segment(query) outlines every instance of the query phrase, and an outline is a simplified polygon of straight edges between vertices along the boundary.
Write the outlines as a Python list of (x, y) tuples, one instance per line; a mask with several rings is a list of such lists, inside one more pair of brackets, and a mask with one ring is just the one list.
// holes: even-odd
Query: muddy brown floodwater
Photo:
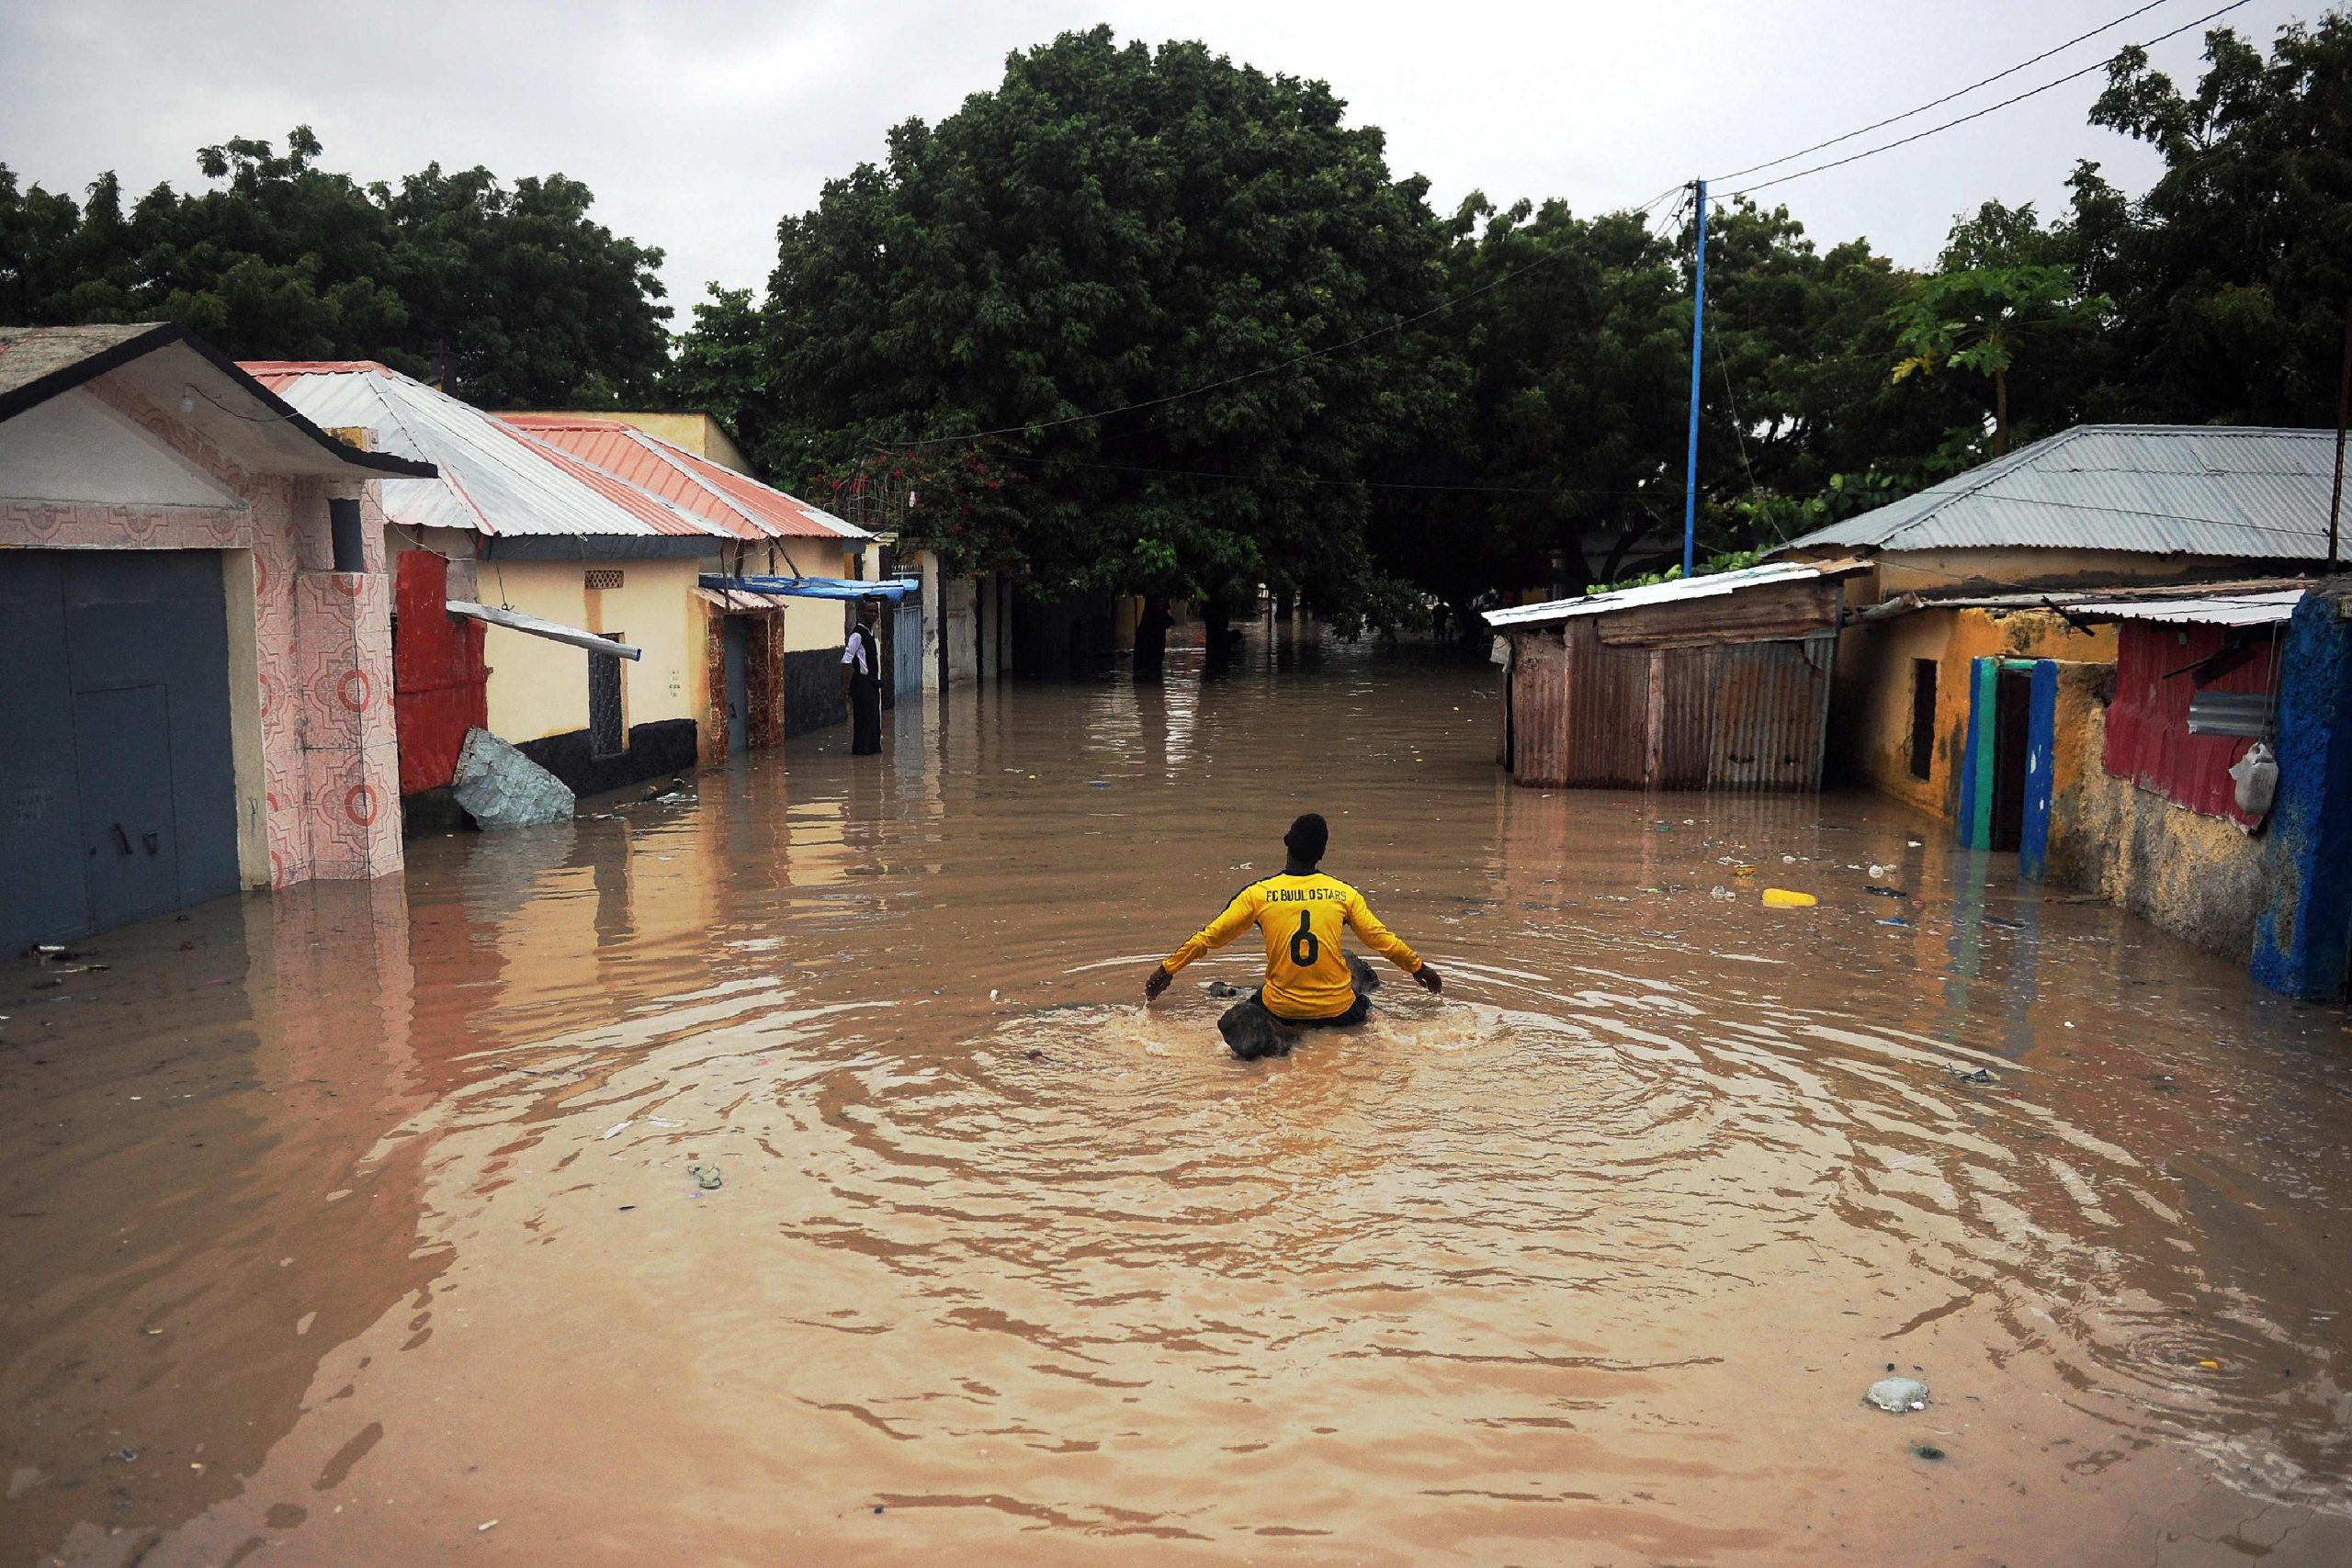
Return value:
[[(885, 758), (851, 760), (842, 730), (700, 777), (694, 799), (590, 807), (571, 829), (413, 842), (406, 878), (228, 901), (85, 943), (105, 970), (0, 964), (2, 1560), (11, 1564), (832, 1563), (2307, 1564), (2352, 1562), (2346, 1289), (2352, 1225), (2352, 1042), (2340, 1010), (2296, 1009), (2111, 908), (2047, 897), (1889, 802), (1515, 791), (1497, 774), (1489, 674), (1334, 647), (1276, 677), (1261, 649), (1227, 687), (1021, 687), (900, 712)], [(1147, 966), (1281, 859), (1278, 833), (1306, 807), (1333, 821), (1329, 863), (1449, 976), (1442, 1000), (1392, 984), (1373, 1023), (1259, 1066), (1228, 1059), (1201, 982), (1251, 977), (1248, 942), (1193, 969), (1148, 1013), (1136, 999)], [(1930, 1385), (1924, 1411), (1882, 1415), (1861, 1397), (1891, 1367)], [(1814, 910), (1759, 908), (1763, 884), (1816, 892)]]

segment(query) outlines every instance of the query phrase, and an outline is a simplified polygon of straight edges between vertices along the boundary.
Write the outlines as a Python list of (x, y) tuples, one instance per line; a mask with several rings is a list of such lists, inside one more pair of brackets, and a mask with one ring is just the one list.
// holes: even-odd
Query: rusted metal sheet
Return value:
[(2251, 747), (2250, 738), (2191, 734), (2188, 724), (2190, 704), (2199, 693), (2269, 696), (2275, 684), (2278, 627), (2127, 622), (2120, 627), (2115, 697), (2108, 709), (2103, 765), (2109, 774), (2134, 782), (2192, 811), (2251, 826), (2257, 819), (2237, 810), (2229, 768)]
[(1818, 788), (1835, 643), (1835, 631), (1801, 640), (1730, 645), (1717, 649), (1717, 686), (1713, 706), (1709, 784), (1717, 789), (1809, 790)]
[(1540, 632), (1519, 637), (1510, 674), (1513, 773), (1519, 783), (1534, 785), (1558, 785), (1567, 781), (1567, 765), (1564, 744), (1567, 699), (1567, 653), (1556, 636)]
[(1578, 619), (1565, 623), (1566, 708), (1564, 715), (1566, 769), (1562, 782), (1575, 784), (1641, 787), (1648, 769), (1649, 667), (1646, 655), (1606, 649), (1599, 643), (1593, 619)]
[(1631, 648), (1601, 641), (1598, 617), (1568, 621), (1556, 636), (1544, 627), (1513, 634), (1516, 654), (1510, 695), (1514, 779), (1524, 784), (1674, 789), (1810, 790), (1818, 787), (1836, 638), (1834, 626), (1802, 639), (1685, 647)]
[(1598, 617), (1599, 637), (1604, 644), (1650, 648), (1701, 647), (1772, 639), (1796, 639), (1838, 623), (1842, 606), (1842, 585), (1835, 581), (1811, 577), (1774, 583), (1697, 603), (1660, 604)]

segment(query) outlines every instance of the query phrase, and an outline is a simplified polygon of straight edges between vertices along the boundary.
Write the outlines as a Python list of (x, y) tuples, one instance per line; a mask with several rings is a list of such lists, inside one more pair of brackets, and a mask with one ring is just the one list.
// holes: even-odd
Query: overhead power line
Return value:
[[(1726, 200), (1875, 156), (1987, 116), (2109, 67), (2110, 61), (2100, 61), (1985, 107), (1910, 134), (1854, 153), (1770, 178), (1723, 194)], [(2144, 50), (2200, 27), (2245, 6), (2249, 0), (2235, 0), (2194, 20), (2133, 46)]]
[(1726, 182), (1790, 162), (1902, 121), (1947, 104), (2049, 59), (2078, 44), (2167, 4), (2171, 0), (2151, 0), (2146, 4), (1993, 74), (1911, 108), (1789, 153), (1718, 176), (1718, 181)]

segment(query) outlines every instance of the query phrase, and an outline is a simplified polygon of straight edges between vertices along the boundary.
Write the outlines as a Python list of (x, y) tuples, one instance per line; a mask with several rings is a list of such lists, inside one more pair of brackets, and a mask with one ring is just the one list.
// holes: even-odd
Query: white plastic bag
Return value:
[(2274, 753), (2266, 742), (2256, 741), (2228, 772), (2235, 783), (2234, 799), (2239, 810), (2258, 819), (2267, 816), (2274, 796), (2278, 771)]

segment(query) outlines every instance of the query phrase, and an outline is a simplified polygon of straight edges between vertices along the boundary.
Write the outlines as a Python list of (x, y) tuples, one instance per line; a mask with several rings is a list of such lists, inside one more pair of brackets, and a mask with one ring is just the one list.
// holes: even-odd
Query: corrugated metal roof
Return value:
[(2268, 624), (2289, 620), (2306, 592), (2301, 588), (2254, 593), (2205, 595), (2168, 599), (2106, 600), (2077, 601), (2064, 604), (2066, 611), (2094, 618), (2233, 626)]
[(410, 527), (452, 528), (496, 536), (740, 536), (477, 409), (372, 361), (251, 362), (246, 370), (320, 425), (370, 427), (379, 449), (430, 461), (440, 468), (436, 479), (387, 479), (381, 488), (388, 520)]
[(867, 534), (789, 495), (711, 462), (626, 422), (577, 415), (520, 414), (502, 416), (506, 422), (621, 479), (650, 492), (741, 538), (810, 537), (865, 540)]
[(2334, 452), (2333, 431), (2252, 427), (2084, 425), (2042, 440), (1897, 502), (1802, 536), (1787, 547), (1872, 547), (1884, 551), (2003, 547), (2092, 549), (2223, 558), (2323, 559)]
[(1859, 563), (1849, 561), (1825, 562), (1776, 561), (1737, 570), (1487, 612), (1484, 618), (1494, 628), (1556, 624), (1586, 615), (1602, 615), (1645, 606), (1716, 597), (1759, 586), (1859, 570)]

